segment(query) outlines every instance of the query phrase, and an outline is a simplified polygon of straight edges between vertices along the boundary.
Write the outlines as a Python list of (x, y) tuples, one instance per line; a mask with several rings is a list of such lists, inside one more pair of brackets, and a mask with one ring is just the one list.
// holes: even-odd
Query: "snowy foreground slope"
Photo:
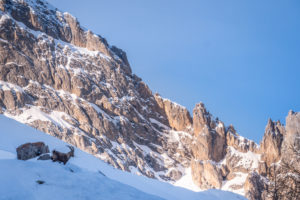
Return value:
[[(50, 161), (39, 161), (35, 159), (27, 161), (21, 161), (16, 159), (16, 147), (23, 143), (30, 142), (42, 141), (49, 145), (50, 150), (56, 149), (62, 151), (67, 151), (66, 144), (60, 140), (32, 128), (0, 115), (0, 199), (84, 199), (131, 199), (156, 200), (160, 199), (181, 200), (190, 200), (197, 199), (210, 200), (221, 199), (240, 200), (245, 198), (236, 194), (228, 192), (216, 190), (210, 190), (203, 192), (195, 192), (166, 183), (118, 170), (110, 166), (93, 156), (78, 149), (75, 150), (75, 158), (72, 158), (65, 166), (61, 164)], [(44, 181), (44, 184), (37, 184), (38, 180)]]

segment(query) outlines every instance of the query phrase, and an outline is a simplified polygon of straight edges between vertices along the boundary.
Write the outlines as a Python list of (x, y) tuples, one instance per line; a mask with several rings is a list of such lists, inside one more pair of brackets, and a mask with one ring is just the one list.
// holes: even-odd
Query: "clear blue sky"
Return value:
[(153, 92), (158, 92), (164, 97), (169, 98), (185, 106), (191, 111), (196, 103), (202, 101), (213, 115), (218, 117), (228, 125), (232, 123), (240, 134), (258, 142), (262, 137), (268, 117), (285, 122), (285, 117), (290, 109), (300, 112), (300, 0), (294, 0), (228, 0), (224, 1), (218, 0), (184, 0), (180, 1), (172, 0), (84, 0), (48, 0), (62, 11), (67, 11), (76, 16), (84, 27), (90, 29), (106, 38), (110, 44), (116, 45), (126, 51), (134, 73), (141, 77), (150, 87)]

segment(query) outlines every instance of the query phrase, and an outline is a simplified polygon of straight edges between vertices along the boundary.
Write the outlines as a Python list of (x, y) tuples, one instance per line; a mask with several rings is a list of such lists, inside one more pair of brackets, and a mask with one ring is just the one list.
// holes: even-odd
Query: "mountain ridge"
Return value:
[[(152, 179), (117, 170), (111, 166), (89, 154), (75, 148), (75, 156), (66, 165), (54, 163), (50, 160), (46, 161), (38, 160), (35, 158), (25, 161), (17, 160), (16, 149), (19, 145), (29, 141), (42, 141), (49, 146), (50, 150), (56, 149), (63, 152), (67, 150), (66, 143), (56, 138), (1, 115), (0, 118), (0, 125), (6, 130), (0, 133), (0, 173), (1, 177), (0, 182), (0, 200), (13, 199), (79, 199), (151, 199), (180, 200), (186, 198), (195, 200), (201, 198), (209, 200), (222, 199), (235, 199), (239, 200), (246, 199), (241, 196), (233, 193), (217, 190), (206, 191), (197, 193), (183, 188), (178, 187)], [(44, 181), (44, 184), (37, 184), (37, 180)]]
[(254, 142), (238, 135), (232, 125), (227, 126), (221, 121), (210, 114), (202, 103), (197, 104), (193, 111), (193, 115), (184, 107), (153, 93), (143, 81), (132, 72), (124, 51), (108, 44), (106, 40), (90, 31), (82, 28), (76, 18), (67, 13), (63, 13), (52, 7), (46, 1), (20, 0), (1, 0), (0, 5), (1, 13), (0, 26), (0, 49), (3, 53), (0, 59), (1, 68), (0, 75), (0, 113), (29, 125), (74, 145), (87, 152), (92, 154), (117, 168), (175, 184), (179, 182), (191, 170), (188, 178), (194, 184), (186, 187), (203, 189), (216, 188), (229, 190), (251, 197), (250, 190), (256, 187), (253, 182), (251, 188), (248, 181), (256, 170), (260, 177), (276, 162), (281, 159), (281, 150), (286, 137), (292, 135), (297, 137), (300, 131), (295, 128), (299, 122), (299, 114), (290, 112), (287, 118), (287, 126), (270, 121), (267, 126), (263, 141), (260, 146)]

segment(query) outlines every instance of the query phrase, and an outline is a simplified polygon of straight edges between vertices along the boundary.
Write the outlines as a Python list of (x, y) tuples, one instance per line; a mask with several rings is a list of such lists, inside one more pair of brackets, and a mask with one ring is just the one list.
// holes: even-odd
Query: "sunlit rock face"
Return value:
[(225, 132), (226, 132), (225, 128), (224, 123), (218, 120), (213, 119), (212, 115), (207, 111), (203, 103), (198, 103), (193, 111), (193, 123), (194, 135), (197, 141), (194, 146), (194, 150), (193, 151), (196, 159), (201, 160), (207, 160), (220, 161), (224, 157), (225, 151), (226, 137)]
[(161, 110), (163, 110), (165, 113), (170, 127), (175, 130), (180, 131), (185, 131), (189, 132), (190, 129), (191, 131), (192, 125), (192, 120), (189, 111), (184, 107), (167, 99), (162, 98), (159, 94), (155, 94), (155, 96), (154, 96)]
[(300, 190), (299, 186), (300, 180), (300, 158), (299, 154), (300, 146), (300, 131), (299, 127), (300, 123), (299, 119), (300, 113), (290, 111), (286, 119), (286, 126), (285, 126), (279, 122), (275, 122), (271, 120), (268, 121), (263, 139), (261, 142), (259, 151), (261, 154), (261, 159), (258, 166), (257, 173), (248, 176), (245, 185), (245, 195), (250, 199), (291, 199), (295, 200), (300, 198)]
[(267, 166), (269, 166), (273, 163), (277, 162), (280, 158), (281, 154), (281, 148), (283, 137), (285, 133), (285, 129), (283, 125), (278, 121), (279, 122), (273, 122), (270, 118), (266, 127), (264, 136), (262, 141), (260, 145), (260, 149), (262, 154), (262, 160), (266, 162)]
[[(186, 180), (191, 184), (184, 187), (204, 189), (215, 188), (233, 191), (244, 195), (251, 191), (261, 194), (264, 189), (258, 190), (257, 186), (261, 185), (257, 180), (272, 179), (268, 172), (273, 163), (280, 163), (283, 153), (289, 152), (286, 147), (299, 136), (299, 113), (290, 112), (287, 118), (286, 127), (278, 122), (269, 121), (260, 146), (238, 134), (232, 125), (227, 126), (217, 118), (213, 117), (201, 102), (196, 105), (191, 116), (187, 108), (153, 93), (137, 75), (133, 74), (125, 52), (114, 46), (110, 46), (103, 37), (83, 28), (75, 17), (68, 13), (63, 13), (42, 0), (0, 0), (0, 113), (61, 139), (103, 160), (117, 168), (141, 175), (176, 184)], [(295, 155), (290, 152), (291, 158)]]

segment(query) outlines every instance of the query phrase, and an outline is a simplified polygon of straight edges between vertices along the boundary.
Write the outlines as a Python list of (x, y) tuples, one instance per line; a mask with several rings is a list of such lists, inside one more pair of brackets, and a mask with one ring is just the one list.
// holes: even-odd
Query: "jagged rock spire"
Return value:
[(204, 128), (209, 130), (211, 128), (210, 125), (211, 121), (211, 117), (210, 113), (206, 110), (205, 105), (201, 102), (197, 104), (193, 110), (193, 125), (194, 133), (196, 136), (202, 133), (206, 133), (205, 132)]
[(268, 122), (266, 126), (264, 136), (260, 145), (260, 150), (262, 154), (262, 161), (263, 159), (266, 163), (268, 167), (269, 166), (273, 163), (278, 161), (280, 159), (281, 153), (281, 149), (283, 138), (284, 133), (285, 135), (285, 130), (284, 126), (281, 125), (280, 121), (275, 122), (268, 118)]

